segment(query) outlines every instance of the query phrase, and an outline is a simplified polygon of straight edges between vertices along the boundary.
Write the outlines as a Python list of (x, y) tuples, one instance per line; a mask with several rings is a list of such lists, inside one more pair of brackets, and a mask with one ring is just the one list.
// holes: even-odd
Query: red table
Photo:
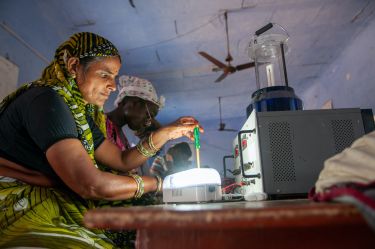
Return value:
[(306, 200), (284, 200), (282, 201), (238, 202), (195, 204), (162, 205), (124, 208), (111, 208), (91, 210), (86, 213), (84, 221), (87, 227), (106, 228), (116, 230), (137, 229), (137, 248), (161, 248), (165, 249), (216, 248), (250, 248), (254, 249), (263, 248), (275, 248), (280, 249), (289, 248), (375, 248), (375, 233), (368, 226), (356, 208), (348, 204), (330, 203), (317, 203)]

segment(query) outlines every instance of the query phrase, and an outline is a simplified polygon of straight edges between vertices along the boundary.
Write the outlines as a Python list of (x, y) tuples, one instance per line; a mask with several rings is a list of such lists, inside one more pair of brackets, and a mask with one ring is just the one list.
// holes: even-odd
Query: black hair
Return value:
[[(107, 58), (108, 57), (100, 56), (86, 56), (88, 57), (80, 58), (79, 61), (82, 66), (83, 66), (85, 73), (89, 67), (92, 63), (97, 62), (103, 60), (103, 58)], [(119, 55), (118, 57), (120, 60), (121, 63), (121, 58)]]
[(90, 56), (82, 58), (81, 59), (80, 57), (79, 62), (83, 67), (85, 72), (86, 72), (90, 65), (95, 62), (102, 60), (103, 57), (99, 57)]
[(182, 142), (177, 144), (176, 144), (172, 147), (170, 149), (172, 153), (172, 154), (176, 154), (173, 152), (178, 152), (187, 156), (187, 158), (190, 158), (192, 156), (192, 152), (190, 147), (188, 143), (186, 142)]

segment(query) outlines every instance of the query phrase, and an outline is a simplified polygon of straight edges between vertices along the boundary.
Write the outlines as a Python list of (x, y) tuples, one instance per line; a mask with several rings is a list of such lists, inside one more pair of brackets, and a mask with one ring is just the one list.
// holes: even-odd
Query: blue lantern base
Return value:
[(302, 102), (295, 94), (293, 88), (286, 86), (274, 86), (272, 87), (268, 87), (260, 89), (256, 91), (252, 94), (252, 103), (247, 107), (246, 112), (248, 117), (254, 109), (258, 112), (275, 111), (281, 111), (302, 110), (303, 108)]

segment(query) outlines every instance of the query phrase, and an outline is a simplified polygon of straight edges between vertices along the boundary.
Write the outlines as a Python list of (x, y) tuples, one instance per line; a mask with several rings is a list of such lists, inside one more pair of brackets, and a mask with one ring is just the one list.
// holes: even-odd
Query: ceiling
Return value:
[[(213, 65), (197, 53), (202, 50), (222, 61), (226, 58), (226, 44), (224, 12), (228, 12), (228, 24), (230, 47), (234, 65), (248, 62), (247, 47), (250, 39), (256, 30), (269, 22), (279, 23), (288, 31), (290, 52), (286, 56), (289, 83), (295, 90), (297, 95), (305, 91), (346, 48), (367, 23), (374, 18), (375, 1), (363, 0), (223, 0), (106, 0), (0, 0), (0, 19), (1, 23), (0, 36), (1, 52), (20, 66), (20, 83), (35, 79), (51, 59), (57, 46), (75, 32), (86, 31), (94, 32), (111, 40), (120, 50), (123, 60), (122, 74), (128, 74), (146, 78), (152, 81), (156, 87), (158, 93), (166, 97), (166, 107), (157, 115), (162, 123), (170, 122), (182, 115), (193, 115), (202, 121), (217, 120), (219, 115), (218, 99), (220, 95), (222, 104), (223, 119), (234, 119), (245, 116), (245, 110), (250, 101), (250, 95), (256, 89), (254, 69), (243, 70), (229, 76), (219, 83), (214, 83), (221, 73), (212, 71)], [(112, 94), (110, 100), (105, 106), (107, 110), (111, 109), (115, 94)]]

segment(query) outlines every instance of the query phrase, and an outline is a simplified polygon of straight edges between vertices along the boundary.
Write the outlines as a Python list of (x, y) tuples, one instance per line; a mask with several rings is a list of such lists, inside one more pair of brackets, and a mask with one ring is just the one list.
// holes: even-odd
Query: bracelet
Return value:
[(153, 156), (157, 153), (156, 152), (150, 151), (145, 148), (142, 143), (143, 143), (144, 140), (142, 140), (137, 144), (136, 148), (139, 153), (148, 158)]
[(156, 154), (156, 153), (158, 150), (155, 146), (153, 142), (153, 137), (152, 139), (153, 135), (153, 133), (152, 131), (148, 138), (148, 144), (151, 150)]
[(128, 176), (132, 177), (135, 181), (137, 185), (137, 189), (134, 195), (134, 198), (139, 198), (143, 195), (144, 191), (144, 182), (142, 178), (138, 175), (136, 174), (128, 173)]
[(156, 189), (155, 193), (160, 193), (162, 190), (162, 182), (163, 182), (160, 176), (156, 175), (153, 176), (156, 178), (157, 182), (157, 191)]

